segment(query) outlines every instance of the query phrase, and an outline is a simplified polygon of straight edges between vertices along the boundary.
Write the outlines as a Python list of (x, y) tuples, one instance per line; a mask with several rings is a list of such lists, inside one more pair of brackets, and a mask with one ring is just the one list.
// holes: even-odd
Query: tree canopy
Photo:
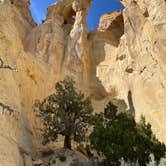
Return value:
[[(64, 136), (64, 148), (72, 149), (71, 144), (72, 140), (79, 143), (86, 141), (86, 138), (89, 138), (90, 142), (90, 146), (97, 151), (100, 156), (104, 157), (103, 164), (106, 166), (120, 165), (120, 161), (122, 158), (125, 162), (132, 163), (139, 163), (140, 166), (145, 166), (150, 160), (150, 155), (153, 154), (155, 159), (157, 163), (160, 161), (161, 157), (165, 157), (166, 149), (165, 145), (158, 140), (153, 133), (150, 124), (146, 122), (144, 117), (142, 117), (139, 123), (136, 123), (134, 116), (129, 112), (125, 110), (122, 112), (118, 112), (117, 106), (116, 106), (110, 102), (108, 103), (103, 112), (97, 113), (93, 116), (92, 113), (93, 109), (92, 104), (89, 98), (84, 96), (82, 92), (77, 90), (75, 86), (75, 82), (70, 78), (68, 77), (61, 81), (55, 84), (55, 93), (47, 97), (44, 100), (35, 102), (35, 110), (37, 114), (41, 119), (43, 123), (43, 127), (42, 131), (43, 137), (43, 143), (45, 144), (56, 141), (59, 135)], [(94, 125), (93, 126), (91, 134), (89, 129), (90, 125)]]
[(151, 124), (146, 124), (144, 116), (142, 117), (140, 122), (137, 124), (133, 116), (128, 112), (124, 112), (118, 113), (117, 107), (110, 102), (109, 102), (105, 109), (103, 113), (96, 114), (93, 120), (94, 129), (90, 136), (90, 141), (93, 148), (101, 155), (105, 157), (104, 165), (108, 166), (111, 165), (120, 165), (120, 159), (124, 158), (124, 161), (134, 163), (138, 162), (140, 166), (145, 166), (149, 162), (150, 158), (150, 154), (154, 154), (156, 161), (159, 162), (160, 158), (164, 156), (166, 151), (165, 145), (159, 142), (154, 135), (151, 129)]
[(61, 81), (55, 84), (55, 93), (49, 96), (42, 101), (37, 101), (35, 104), (35, 109), (37, 113), (42, 120), (44, 127), (42, 131), (44, 140), (43, 141), (44, 144), (48, 143), (52, 141), (56, 141), (59, 135), (61, 135), (65, 137), (64, 142), (64, 147), (67, 148), (71, 149), (71, 140), (73, 140), (77, 142), (81, 142), (86, 140), (86, 134), (88, 130), (89, 122), (93, 108), (91, 102), (89, 98), (84, 96), (84, 95), (81, 91), (77, 91), (77, 90), (75, 86), (75, 82), (70, 78), (68, 77)]

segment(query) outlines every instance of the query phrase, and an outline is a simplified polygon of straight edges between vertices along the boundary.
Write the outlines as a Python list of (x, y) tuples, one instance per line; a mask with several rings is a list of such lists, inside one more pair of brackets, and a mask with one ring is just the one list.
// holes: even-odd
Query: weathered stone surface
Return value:
[(0, 114), (1, 112), (0, 121), (0, 145), (1, 149), (0, 160), (0, 165), (9, 166), (23, 166), (23, 158), (24, 154), (30, 155), (34, 155), (34, 145), (36, 146), (41, 145), (41, 140), (36, 132), (37, 124), (33, 111), (32, 107), (35, 100), (42, 98), (50, 94), (54, 88), (54, 85), (56, 81), (56, 74), (55, 69), (48, 64), (42, 62), (33, 55), (29, 53), (24, 51), (23, 42), (27, 33), (33, 30), (31, 24), (23, 16), (22, 18), (22, 13), (18, 10), (16, 6), (12, 4), (8, 1), (4, 1), (4, 3), (0, 5), (0, 73)]
[(0, 165), (9, 166), (23, 165), (23, 160), (19, 149), (24, 149), (24, 153), (30, 153), (32, 149), (32, 145), (31, 140), (29, 134), (26, 130), (25, 123), (24, 119), (26, 119), (26, 117), (22, 111), (23, 109), (22, 104), (22, 100), (20, 92), (20, 88), (19, 75), (22, 69), (17, 64), (19, 58), (22, 53), (22, 40), (27, 32), (27, 31), (31, 29), (31, 25), (27, 21), (22, 18), (21, 14), (16, 7), (12, 5), (9, 1), (4, 1), (0, 6), (0, 60), (1, 58), (0, 67), (0, 115), (1, 113), (0, 120), (0, 146), (1, 150), (0, 157)]
[[(90, 48), (91, 58), (91, 83), (93, 83), (93, 87), (97, 86), (96, 87), (97, 93), (101, 95), (101, 97), (105, 96), (109, 96), (111, 97), (115, 96), (107, 92), (107, 95), (104, 88), (103, 87), (103, 79), (108, 79), (108, 77), (99, 73), (100, 71), (103, 73), (109, 63), (113, 62), (116, 58), (116, 57), (115, 53), (120, 41), (120, 37), (124, 34), (123, 18), (121, 12), (116, 12), (115, 14), (113, 13), (109, 13), (108, 15), (109, 17), (106, 15), (102, 16), (100, 20), (100, 28), (89, 33), (88, 35), (88, 39)], [(102, 63), (103, 64), (99, 71), (97, 73), (97, 66), (101, 64)], [(114, 18), (116, 19), (114, 20), (109, 21), (106, 19), (102, 19), (106, 17), (107, 18)], [(103, 27), (102, 24), (106, 24), (105, 23), (109, 25), (108, 27)], [(112, 88), (113, 93), (116, 93), (116, 89)], [(100, 80), (98, 79), (98, 75), (100, 76)], [(102, 83), (99, 81), (102, 80)], [(104, 64), (106, 61), (106, 65)]]
[[(35, 26), (29, 11), (29, 1), (1, 0), (0, 5), (0, 92), (0, 147), (1, 151), (0, 156), (0, 165), (9, 166), (21, 166), (25, 163), (25, 156), (30, 156), (34, 157), (38, 148), (42, 149), (40, 133), (36, 130), (40, 127), (40, 123), (35, 117), (32, 106), (36, 99), (42, 99), (53, 92), (55, 83), (67, 75), (72, 76), (75, 80), (79, 88), (92, 97), (95, 111), (100, 111), (103, 106), (111, 99), (122, 109), (126, 108), (126, 103), (138, 120), (142, 113), (152, 125), (153, 129), (159, 138), (166, 142), (166, 125), (165, 120), (166, 114), (165, 110), (166, 104), (166, 57), (166, 38), (165, 34), (166, 20), (166, 8), (164, 0), (154, 0), (126, 1), (123, 12), (110, 13), (101, 18), (100, 28), (88, 34), (86, 22), (86, 15), (90, 6), (90, 0), (61, 0), (49, 7), (46, 19), (40, 26)], [(26, 162), (31, 162), (27, 157)]]
[(36, 23), (33, 21), (30, 10), (29, 11), (30, 5), (30, 0), (19, 0), (21, 1), (15, 0), (10, 0), (11, 4), (16, 6), (21, 14), (24, 20), (25, 18), (26, 22), (27, 20), (29, 24), (34, 27), (35, 25), (36, 27)]
[(119, 28), (123, 29), (124, 28), (123, 19), (122, 12), (123, 11), (119, 10), (118, 11), (110, 13), (105, 14), (101, 16), (99, 23), (99, 25), (98, 29), (101, 30), (105, 30), (109, 29), (113, 30), (113, 28), (115, 28), (119, 30)]
[(125, 1), (128, 3), (124, 3), (125, 7), (126, 7), (123, 12), (124, 22), (124, 34), (121, 38), (120, 44), (111, 54), (109, 59), (105, 59), (98, 67), (98, 71), (97, 74), (101, 80), (108, 93), (112, 93), (112, 90), (117, 92), (115, 96), (117, 98), (125, 99), (126, 103), (130, 106), (132, 101), (137, 121), (141, 115), (145, 115), (146, 119), (151, 123), (153, 129), (157, 135), (162, 141), (166, 141), (166, 135), (164, 134), (166, 130), (165, 125), (166, 127), (165, 121), (166, 113), (165, 109), (166, 105), (166, 76), (166, 47), (165, 43), (166, 39), (165, 31), (166, 21), (166, 5), (164, 0), (153, 0), (151, 1), (147, 0), (145, 1)]
[(72, 4), (72, 8), (75, 13), (75, 21), (73, 26), (69, 34), (67, 41), (67, 46), (65, 50), (65, 58), (63, 63), (64, 63), (63, 75), (69, 75), (73, 77), (81, 86), (82, 82), (86, 87), (89, 83), (90, 65), (90, 58), (88, 45), (87, 34), (88, 36), (88, 31), (86, 23), (86, 17), (88, 10), (90, 6), (90, 0), (80, 1), (82, 0), (74, 0)]
[[(87, 44), (87, 30), (85, 20), (85, 16), (87, 12), (85, 9), (85, 5), (89, 5), (90, 1), (85, 2), (73, 1), (69, 0), (61, 1), (52, 5), (48, 10), (47, 18), (43, 24), (38, 27), (34, 27), (29, 16), (26, 19), (22, 11), (24, 4), (21, 2), (13, 1), (12, 3), (8, 0), (7, 0), (0, 4), (0, 43), (1, 41), (0, 50), (0, 90), (1, 94), (0, 99), (0, 108), (3, 116), (1, 116), (0, 146), (3, 153), (0, 154), (0, 165), (11, 166), (11, 162), (14, 166), (18, 165), (22, 166), (23, 164), (24, 154), (32, 156), (35, 155), (35, 149), (41, 146), (41, 139), (37, 129), (40, 125), (36, 119), (32, 107), (36, 99), (40, 99), (45, 97), (52, 93), (54, 89), (55, 82), (64, 77), (61, 73), (61, 70), (64, 63), (65, 55), (71, 58), (74, 55), (70, 55), (71, 52), (65, 53), (65, 50), (70, 47), (76, 49), (82, 50), (79, 56), (75, 52), (76, 59), (81, 60), (90, 55), (84, 53), (84, 48)], [(72, 33), (79, 37), (80, 43), (75, 47), (74, 42), (78, 42), (72, 37)], [(73, 29), (79, 30), (71, 33), (72, 27), (74, 22), (76, 22)], [(77, 15), (78, 19), (74, 21), (73, 15), (73, 13)], [(71, 42), (64, 41), (71, 35)], [(81, 73), (87, 68), (83, 67)], [(78, 78), (82, 78), (78, 75), (74, 78)], [(29, 2), (24, 2), (28, 5), (29, 7)], [(80, 25), (80, 30), (77, 24)], [(81, 38), (78, 34), (81, 33)], [(86, 78), (80, 80), (86, 80)]]

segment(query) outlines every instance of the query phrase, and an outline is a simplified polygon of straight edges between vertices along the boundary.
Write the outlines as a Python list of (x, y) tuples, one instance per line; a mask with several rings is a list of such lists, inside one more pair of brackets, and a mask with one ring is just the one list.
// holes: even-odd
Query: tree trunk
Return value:
[(64, 148), (66, 148), (71, 150), (71, 136), (65, 136), (64, 143)]

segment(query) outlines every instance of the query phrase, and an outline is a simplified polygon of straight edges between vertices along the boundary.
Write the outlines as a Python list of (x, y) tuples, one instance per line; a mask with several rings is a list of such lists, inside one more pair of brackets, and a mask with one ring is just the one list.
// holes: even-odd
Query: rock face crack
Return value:
[(13, 110), (10, 106), (6, 105), (5, 104), (0, 102), (0, 106), (3, 110), (3, 114), (5, 110), (9, 112), (11, 114), (15, 112), (14, 109)]
[(145, 65), (144, 67), (140, 72), (141, 75), (147, 68)]
[(16, 68), (14, 67), (8, 66), (10, 65), (5, 65), (1, 57), (0, 59), (0, 69), (7, 69), (12, 70), (16, 70)]
[(132, 114), (135, 116), (135, 109), (133, 101), (132, 93), (129, 89), (128, 93), (128, 97), (126, 98), (128, 98), (129, 108)]

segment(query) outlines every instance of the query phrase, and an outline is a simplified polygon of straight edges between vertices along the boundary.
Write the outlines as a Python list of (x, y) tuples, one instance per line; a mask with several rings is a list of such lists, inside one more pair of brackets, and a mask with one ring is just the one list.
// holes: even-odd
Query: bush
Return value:
[(63, 162), (66, 161), (67, 157), (63, 154), (60, 154), (59, 156), (59, 160)]

